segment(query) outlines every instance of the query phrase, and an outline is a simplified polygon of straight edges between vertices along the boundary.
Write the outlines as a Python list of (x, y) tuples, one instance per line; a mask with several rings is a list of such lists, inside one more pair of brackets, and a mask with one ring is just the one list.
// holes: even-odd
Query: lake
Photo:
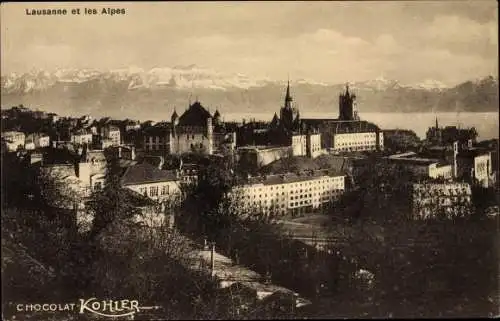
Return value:
[[(465, 113), (364, 113), (360, 114), (360, 118), (377, 124), (382, 129), (409, 129), (414, 131), (420, 138), (424, 138), (428, 127), (434, 126), (436, 117), (438, 118), (439, 126), (442, 127), (446, 126), (475, 127), (479, 134), (478, 140), (499, 138), (498, 130), (499, 124), (499, 115), (497, 112), (475, 113), (463, 112)], [(271, 121), (273, 113), (227, 113), (223, 115), (225, 121), (240, 121), (244, 119), (248, 120), (252, 118), (259, 120)], [(327, 113), (322, 113), (301, 111), (301, 118), (334, 118), (338, 117), (337, 112)]]

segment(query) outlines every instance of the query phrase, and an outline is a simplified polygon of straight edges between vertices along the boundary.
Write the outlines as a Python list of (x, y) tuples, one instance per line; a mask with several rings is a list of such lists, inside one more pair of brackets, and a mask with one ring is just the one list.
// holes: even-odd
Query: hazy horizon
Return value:
[[(77, 3), (1, 3), (2, 52), (1, 57), (2, 74), (28, 72), (33, 69), (45, 70), (83, 68), (102, 70), (126, 68), (133, 66), (144, 68), (184, 66), (193, 64), (225, 73), (242, 73), (253, 78), (268, 78), (272, 80), (307, 79), (331, 84), (371, 80), (379, 78), (395, 79), (407, 84), (421, 83), (432, 80), (451, 86), (472, 79), (498, 75), (498, 25), (497, 2), (490, 0), (471, 1), (351, 2), (215, 2)], [(109, 8), (125, 8), (127, 14), (110, 16), (103, 15), (31, 16), (25, 14), (25, 9), (60, 8)]]

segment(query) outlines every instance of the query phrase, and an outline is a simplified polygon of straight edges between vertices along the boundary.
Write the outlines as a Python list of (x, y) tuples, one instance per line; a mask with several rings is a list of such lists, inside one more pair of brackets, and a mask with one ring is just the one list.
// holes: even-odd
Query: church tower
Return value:
[(293, 100), (290, 93), (290, 85), (288, 80), (285, 98), (284, 102), (284, 106), (281, 108), (280, 113), (280, 118), (281, 122), (286, 129), (291, 130), (293, 126), (293, 122), (294, 120), (293, 116), (294, 112), (292, 106), (292, 102)]
[(350, 93), (349, 90), (349, 86), (350, 85), (346, 84), (346, 90), (344, 94), (340, 94), (339, 97), (339, 120), (347, 121), (351, 121), (358, 117), (357, 116), (357, 110), (355, 115), (354, 105), (356, 97), (355, 95)]
[(178, 119), (179, 119), (178, 115), (176, 111), (176, 109), (174, 106), (174, 110), (171, 116), (171, 120), (172, 128), (175, 129), (175, 128), (178, 124)]

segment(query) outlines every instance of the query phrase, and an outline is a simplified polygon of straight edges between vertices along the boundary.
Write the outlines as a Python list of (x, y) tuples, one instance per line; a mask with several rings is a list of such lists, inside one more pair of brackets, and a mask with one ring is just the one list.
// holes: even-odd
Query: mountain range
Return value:
[[(181, 112), (188, 106), (189, 101), (197, 99), (213, 111), (217, 108), (223, 113), (243, 114), (264, 113), (272, 114), (279, 111), (285, 92), (286, 81), (276, 81), (264, 78), (257, 79), (241, 74), (222, 73), (211, 69), (190, 65), (145, 70), (137, 67), (106, 71), (86, 69), (61, 69), (51, 72), (42, 70), (21, 74), (12, 73), (1, 77), (1, 93), (2, 109), (21, 104), (28, 107), (55, 112), (62, 115), (73, 115), (90, 114), (96, 117), (101, 116), (140, 119), (168, 119), (174, 108)], [(349, 83), (350, 91), (356, 94), (359, 113), (386, 112), (489, 112), (498, 110), (498, 78), (488, 76), (481, 79), (472, 80), (450, 87), (431, 79), (418, 84), (410, 85), (382, 78), (368, 81)], [(290, 81), (293, 98), (299, 110), (316, 113), (331, 113), (337, 111), (339, 93), (345, 90), (345, 84), (328, 84), (306, 79), (294, 79)]]

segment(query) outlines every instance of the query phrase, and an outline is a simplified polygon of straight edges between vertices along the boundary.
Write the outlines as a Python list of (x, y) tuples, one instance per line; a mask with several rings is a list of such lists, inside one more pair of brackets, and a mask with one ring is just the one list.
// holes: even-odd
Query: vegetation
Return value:
[[(233, 318), (232, 312), (214, 308), (224, 298), (215, 294), (215, 287), (209, 276), (189, 270), (190, 253), (194, 248), (191, 241), (166, 226), (148, 228), (134, 223), (135, 208), (128, 201), (122, 189), (116, 188), (119, 184), (116, 163), (110, 162), (103, 191), (93, 193), (86, 208), (94, 213), (94, 219), (91, 230), (87, 235), (77, 235), (74, 221), (64, 221), (64, 217), (74, 217), (74, 208), (64, 206), (75, 202), (71, 194), (65, 193), (67, 185), (56, 176), (39, 174), (39, 180), (32, 180), (25, 184), (15, 184), (12, 175), (2, 175), (8, 185), (2, 191), (4, 199), (9, 195), (19, 195), (18, 199), (12, 197), (2, 211), (2, 239), (9, 238), (11, 243), (2, 245), (3, 250), (10, 250), (12, 259), (3, 261), (2, 272), (8, 275), (8, 283), (3, 289), (9, 298), (32, 298), (37, 292), (44, 301), (59, 298), (64, 302), (83, 297), (124, 298), (139, 299), (142, 305), (161, 306), (161, 310), (153, 311), (156, 317), (171, 319), (196, 319)], [(52, 277), (41, 277), (32, 270), (27, 271), (28, 276), (21, 277), (17, 271), (24, 261), (18, 262), (24, 256), (32, 258), (40, 263), (42, 271), (50, 271)], [(25, 167), (13, 161), (10, 170), (23, 180), (34, 173), (24, 171)], [(25, 255), (14, 247), (18, 243), (23, 244)]]

